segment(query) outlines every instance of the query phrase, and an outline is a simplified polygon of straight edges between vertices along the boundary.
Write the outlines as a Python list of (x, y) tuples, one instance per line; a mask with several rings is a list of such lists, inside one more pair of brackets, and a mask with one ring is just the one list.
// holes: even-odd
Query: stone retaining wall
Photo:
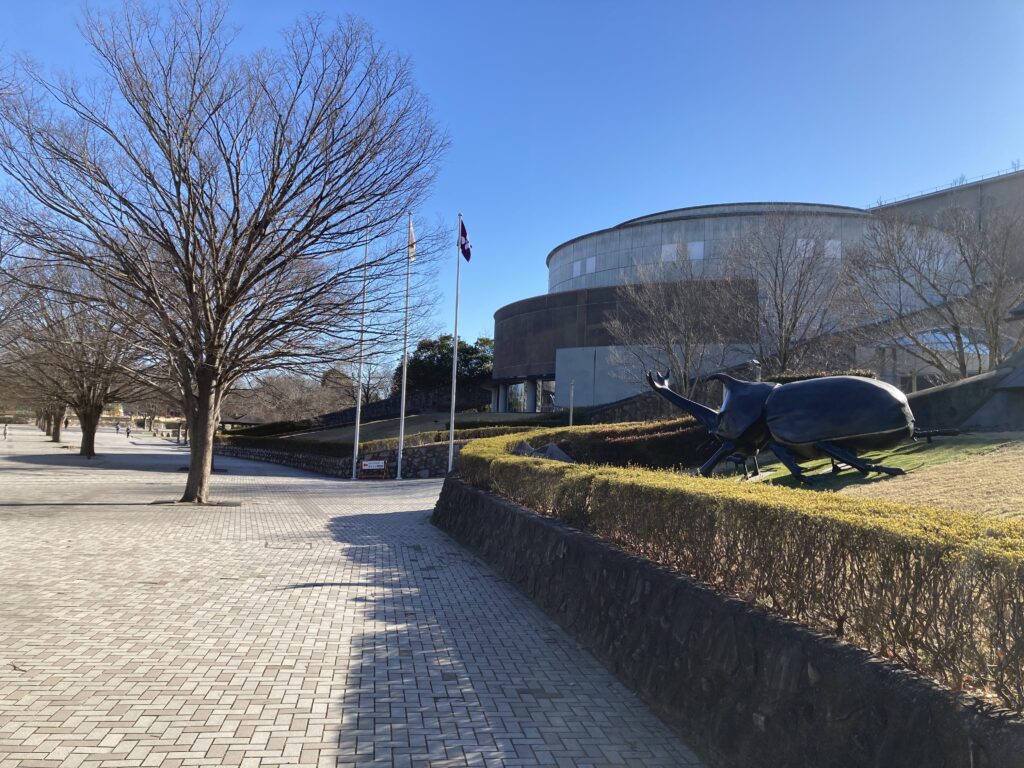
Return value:
[[(279, 464), (327, 475), (351, 478), (351, 454), (345, 457), (300, 453), (262, 448), (215, 444), (215, 454)], [(405, 448), (403, 452), (403, 477), (410, 478), (444, 477), (447, 473), (448, 459), (448, 443), (441, 443)], [(387, 478), (395, 478), (397, 468), (397, 449), (361, 454), (360, 460), (386, 460)], [(456, 457), (466, 441), (455, 443)]]
[(448, 477), (432, 517), (434, 524), (495, 567), (642, 697), (712, 765), (769, 768), (820, 766), (853, 768), (1024, 768), (1024, 720), (958, 697), (923, 678), (863, 651), (779, 618), (627, 554), (598, 539)]

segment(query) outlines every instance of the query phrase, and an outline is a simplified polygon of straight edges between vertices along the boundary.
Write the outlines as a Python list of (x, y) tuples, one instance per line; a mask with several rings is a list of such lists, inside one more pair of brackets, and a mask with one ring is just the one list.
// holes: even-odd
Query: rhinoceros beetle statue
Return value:
[(857, 376), (835, 376), (815, 378), (784, 384), (743, 381), (722, 373), (713, 374), (705, 379), (721, 381), (725, 390), (722, 405), (718, 411), (688, 399), (671, 390), (666, 376), (648, 371), (647, 378), (653, 390), (700, 421), (720, 444), (714, 454), (699, 468), (698, 473), (707, 477), (722, 460), (734, 455), (746, 466), (746, 459), (755, 457), (764, 448), (769, 448), (799, 481), (809, 482), (807, 475), (799, 465), (799, 461), (824, 456), (832, 458), (834, 472), (839, 461), (863, 473), (878, 472), (893, 475), (905, 474), (902, 469), (869, 463), (858, 457), (859, 452), (885, 450), (915, 436), (914, 417), (904, 393), (887, 383)]

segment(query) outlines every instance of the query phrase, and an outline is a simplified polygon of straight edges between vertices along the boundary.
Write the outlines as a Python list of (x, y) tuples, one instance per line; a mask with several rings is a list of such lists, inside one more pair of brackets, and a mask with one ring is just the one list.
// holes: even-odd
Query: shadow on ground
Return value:
[(292, 584), (291, 590), (351, 585), (363, 588), (353, 600), (364, 605), (359, 623), (366, 630), (353, 639), (338, 730), (339, 764), (425, 765), (450, 761), (455, 764), (577, 765), (691, 765), (695, 758), (639, 700), (490, 568), (429, 525), (430, 509), (400, 512), (333, 517), (327, 526), (333, 538), (345, 546), (344, 555), (356, 568), (351, 582)]

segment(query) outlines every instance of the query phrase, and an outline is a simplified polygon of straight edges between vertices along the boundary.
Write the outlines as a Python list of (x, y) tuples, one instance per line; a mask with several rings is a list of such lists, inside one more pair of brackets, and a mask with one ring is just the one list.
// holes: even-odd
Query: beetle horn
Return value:
[(670, 389), (668, 385), (668, 377), (648, 370), (647, 377), (648, 382), (654, 391), (701, 422), (708, 431), (713, 433), (717, 429), (719, 422), (719, 412), (706, 406), (684, 397)]
[(738, 384), (751, 383), (736, 378), (728, 374), (721, 372), (717, 372), (704, 377), (704, 381), (720, 381), (726, 389)]

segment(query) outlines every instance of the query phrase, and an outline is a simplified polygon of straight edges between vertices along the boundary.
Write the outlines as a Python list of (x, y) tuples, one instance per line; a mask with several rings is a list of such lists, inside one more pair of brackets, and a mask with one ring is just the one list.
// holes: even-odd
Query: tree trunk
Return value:
[(181, 502), (207, 503), (209, 499), (209, 488), (212, 469), (213, 447), (215, 432), (219, 418), (219, 398), (212, 369), (202, 367), (197, 375), (197, 394), (192, 408), (187, 409), (187, 414), (190, 454), (189, 470), (185, 489)]
[(80, 451), (80, 455), (91, 459), (96, 455), (95, 450), (95, 437), (102, 410), (102, 406), (88, 406), (77, 410), (82, 432), (82, 437)]
[(57, 443), (61, 442), (61, 434), (64, 420), (67, 410), (67, 406), (64, 405), (54, 408), (52, 415), (52, 421), (53, 425), (51, 433), (51, 441)]
[(48, 409), (44, 415), (44, 423), (43, 428), (46, 435), (48, 436), (52, 435), (53, 417), (51, 412)]

